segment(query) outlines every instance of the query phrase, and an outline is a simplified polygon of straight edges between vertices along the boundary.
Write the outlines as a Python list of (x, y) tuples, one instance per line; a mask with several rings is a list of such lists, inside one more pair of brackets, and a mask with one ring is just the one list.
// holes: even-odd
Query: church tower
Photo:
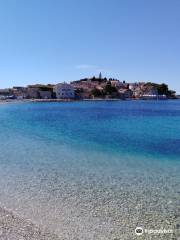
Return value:
[(100, 71), (99, 78), (100, 79), (102, 79), (102, 73)]

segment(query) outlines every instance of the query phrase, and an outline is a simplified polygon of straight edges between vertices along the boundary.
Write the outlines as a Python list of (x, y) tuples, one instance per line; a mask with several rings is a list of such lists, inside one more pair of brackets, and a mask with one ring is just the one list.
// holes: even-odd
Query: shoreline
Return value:
[(174, 99), (157, 99), (159, 100), (153, 99), (112, 99), (100, 99), (96, 98), (98, 99), (82, 99), (78, 100), (72, 99), (30, 99), (16, 100), (18, 99), (12, 100), (0, 100), (0, 105), (12, 103), (41, 103), (52, 102), (50, 103), (57, 102), (89, 102), (98, 102), (105, 101), (103, 102), (120, 101), (157, 101), (180, 100), (180, 98)]
[(42, 230), (41, 228), (34, 224), (31, 220), (25, 219), (22, 218), (12, 211), (9, 210), (5, 208), (0, 207), (0, 239), (19, 240), (31, 239), (32, 240), (60, 240), (60, 239), (56, 234), (52, 233), (45, 229)]

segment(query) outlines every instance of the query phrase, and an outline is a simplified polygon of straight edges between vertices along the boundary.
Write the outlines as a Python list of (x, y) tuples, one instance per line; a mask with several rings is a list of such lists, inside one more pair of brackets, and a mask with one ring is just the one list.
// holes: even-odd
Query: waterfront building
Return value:
[(11, 94), (11, 93), (10, 89), (0, 89), (0, 96), (7, 96)]
[(41, 91), (43, 90), (39, 91), (39, 95), (41, 99), (51, 99), (52, 97), (52, 92), (50, 91)]
[(75, 94), (74, 87), (67, 83), (60, 83), (56, 85), (55, 85), (53, 89), (54, 93), (55, 91), (56, 97), (56, 98), (61, 99), (71, 99), (75, 98)]
[(39, 89), (37, 87), (33, 87), (29, 86), (27, 89), (27, 94), (28, 98), (37, 99), (40, 97), (39, 93)]
[(140, 99), (147, 100), (163, 100), (167, 99), (167, 96), (165, 95), (157, 95), (143, 94), (140, 98)]
[(129, 89), (120, 89), (118, 90), (119, 96), (122, 100), (123, 99), (132, 98), (133, 94), (133, 92)]
[(28, 94), (27, 93), (27, 88), (25, 87), (15, 86), (12, 88), (12, 92), (15, 98), (18, 99), (23, 99), (27, 98)]
[(141, 99), (145, 99), (149, 100), (148, 99), (150, 100), (153, 99), (151, 100), (156, 99), (167, 99), (167, 96), (164, 94), (158, 94), (158, 91), (156, 87), (152, 87), (151, 89), (144, 91), (144, 92), (140, 97)]

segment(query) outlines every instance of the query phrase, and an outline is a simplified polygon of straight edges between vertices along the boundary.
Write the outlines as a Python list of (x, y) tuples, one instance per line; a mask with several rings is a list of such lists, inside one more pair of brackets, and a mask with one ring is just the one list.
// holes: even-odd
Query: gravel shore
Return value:
[(60, 239), (57, 235), (47, 232), (49, 231), (42, 230), (38, 227), (29, 221), (16, 216), (11, 212), (2, 208), (0, 208), (0, 240), (60, 240)]

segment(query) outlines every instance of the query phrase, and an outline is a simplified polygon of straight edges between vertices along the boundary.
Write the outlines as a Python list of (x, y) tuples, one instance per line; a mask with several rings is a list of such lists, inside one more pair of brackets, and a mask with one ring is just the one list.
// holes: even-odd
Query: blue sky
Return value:
[(104, 76), (117, 78), (121, 80), (134, 81), (141, 81), (164, 82), (180, 93), (180, 0), (25, 0), (0, 0), (0, 88), (9, 87), (16, 85), (26, 85), (32, 83), (55, 83), (63, 81), (69, 81), (91, 76), (96, 75), (101, 71)]

